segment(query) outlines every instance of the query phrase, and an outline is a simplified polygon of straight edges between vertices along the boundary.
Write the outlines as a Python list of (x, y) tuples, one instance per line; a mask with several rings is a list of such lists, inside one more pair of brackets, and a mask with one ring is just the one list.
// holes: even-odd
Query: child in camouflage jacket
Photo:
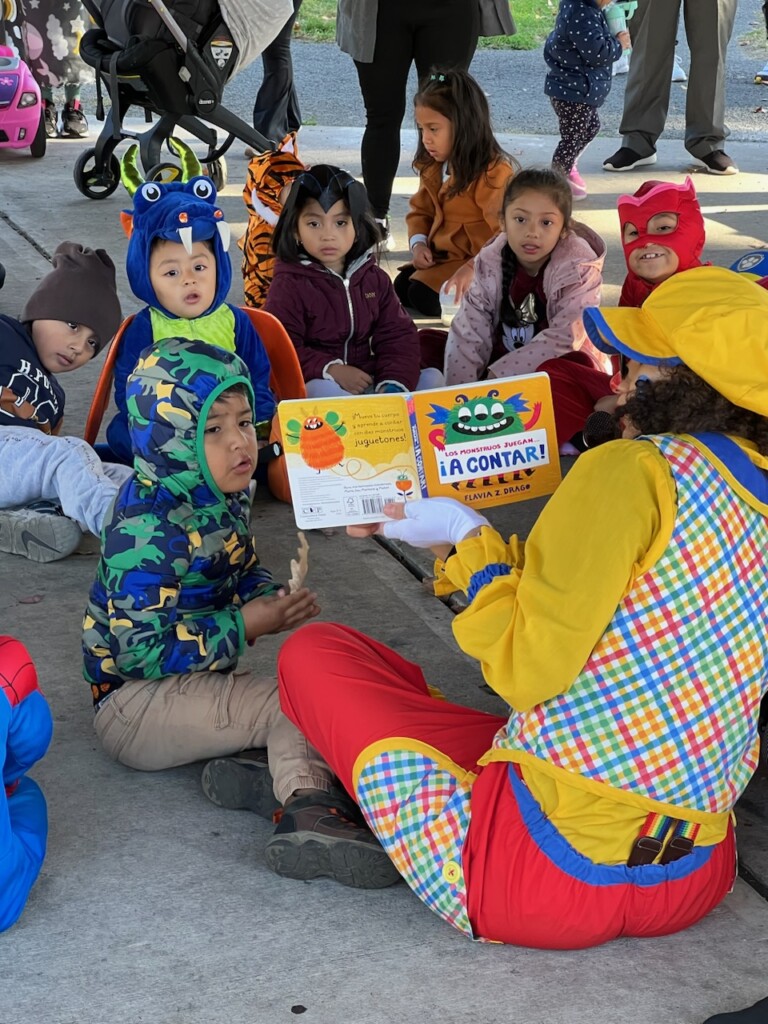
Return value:
[(306, 879), (323, 874), (359, 887), (378, 887), (398, 880), (387, 856), (369, 830), (356, 821), (357, 810), (346, 795), (332, 792), (332, 772), (280, 709), (275, 679), (247, 668), (236, 671), (244, 647), (264, 635), (292, 629), (318, 613), (314, 595), (304, 588), (290, 594), (260, 565), (250, 533), (248, 487), (257, 457), (253, 391), (245, 364), (236, 354), (194, 339), (167, 338), (145, 350), (127, 382), (126, 399), (136, 474), (119, 491), (102, 533), (102, 554), (84, 618), (84, 673), (93, 691), (96, 733), (109, 756), (132, 768), (152, 771), (213, 757), (203, 770), (203, 790), (219, 806), (250, 809), (269, 817), (284, 804), (278, 826), (266, 849), (267, 864), (279, 874)]

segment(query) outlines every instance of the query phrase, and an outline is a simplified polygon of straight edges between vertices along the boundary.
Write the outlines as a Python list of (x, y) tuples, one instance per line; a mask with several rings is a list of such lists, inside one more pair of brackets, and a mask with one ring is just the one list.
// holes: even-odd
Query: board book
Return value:
[(561, 478), (549, 378), (544, 372), (418, 392), (281, 401), (278, 409), (296, 524), (301, 529), (381, 522), (384, 503), (445, 495), (481, 508), (553, 493)]

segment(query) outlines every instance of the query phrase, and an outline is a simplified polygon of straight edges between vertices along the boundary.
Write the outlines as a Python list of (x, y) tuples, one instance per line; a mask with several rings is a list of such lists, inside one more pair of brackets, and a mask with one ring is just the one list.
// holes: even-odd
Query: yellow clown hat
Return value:
[(640, 308), (588, 308), (584, 313), (584, 322), (589, 338), (602, 352), (622, 354), (641, 363), (656, 365), (684, 364), (735, 405), (768, 417), (768, 291), (743, 274), (722, 268), (702, 266), (674, 275), (655, 289)]

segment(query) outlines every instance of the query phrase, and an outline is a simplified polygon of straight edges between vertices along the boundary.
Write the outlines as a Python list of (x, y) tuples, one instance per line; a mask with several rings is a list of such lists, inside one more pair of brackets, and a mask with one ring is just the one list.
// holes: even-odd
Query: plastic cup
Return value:
[(627, 29), (625, 12), (617, 3), (613, 3), (602, 9), (607, 21), (611, 32), (614, 36)]
[(455, 292), (455, 287), (447, 291), (445, 283), (441, 288), (439, 294), (439, 298), (441, 309), (441, 321), (444, 326), (450, 327), (454, 317), (459, 310), (460, 306), (456, 301)]

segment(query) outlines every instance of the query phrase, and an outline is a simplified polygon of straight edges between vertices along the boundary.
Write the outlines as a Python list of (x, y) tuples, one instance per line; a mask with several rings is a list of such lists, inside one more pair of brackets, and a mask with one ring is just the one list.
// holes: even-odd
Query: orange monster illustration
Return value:
[(327, 414), (325, 419), (315, 415), (306, 418), (303, 423), (297, 420), (289, 420), (287, 438), (294, 445), (298, 444), (300, 456), (307, 466), (318, 471), (332, 468), (341, 462), (345, 454), (343, 438), (347, 431), (338, 414), (332, 411)]

